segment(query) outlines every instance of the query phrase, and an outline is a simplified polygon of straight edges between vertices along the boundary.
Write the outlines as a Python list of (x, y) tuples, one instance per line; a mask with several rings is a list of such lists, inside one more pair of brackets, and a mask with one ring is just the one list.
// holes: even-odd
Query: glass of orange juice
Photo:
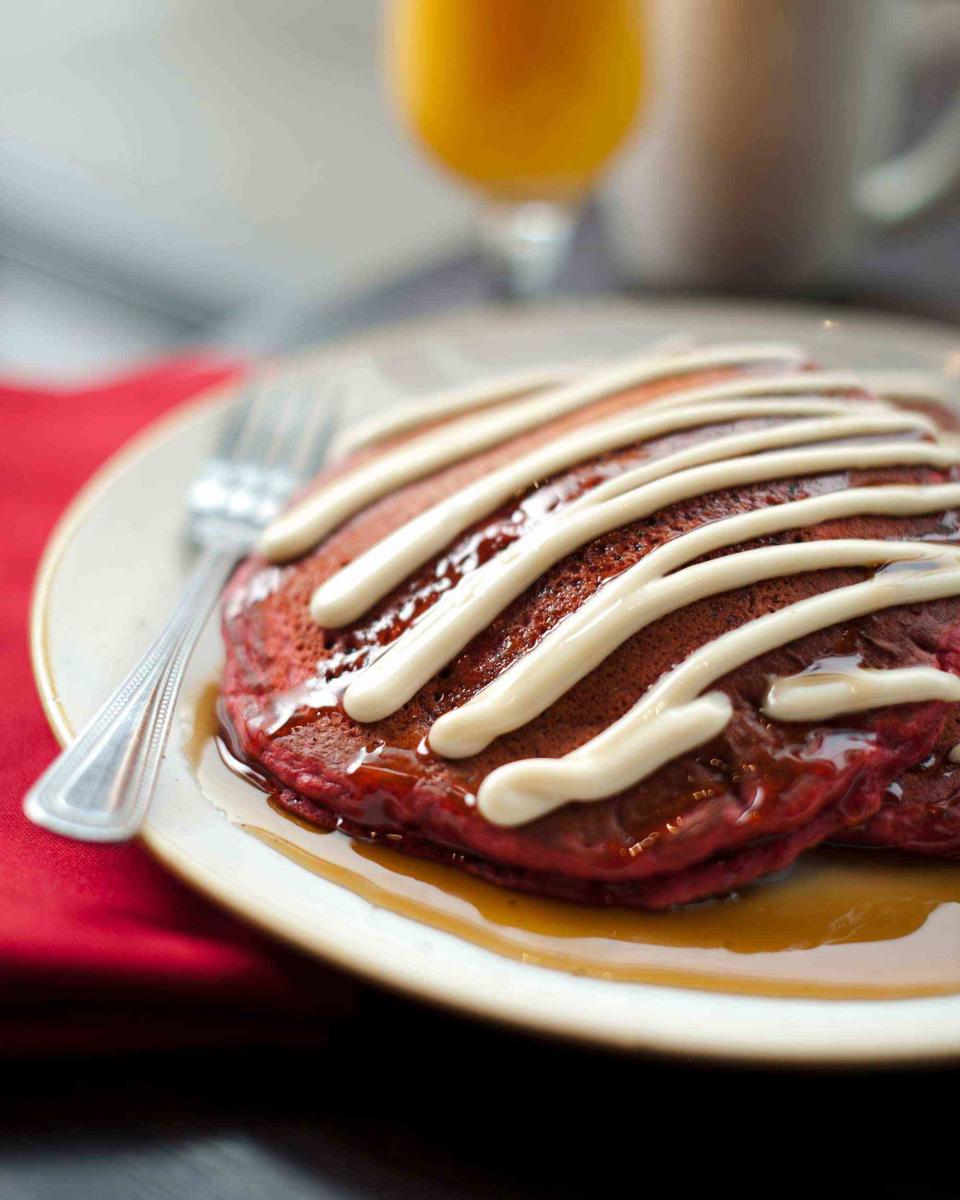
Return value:
[(427, 150), (483, 196), (481, 234), (494, 289), (501, 295), (518, 297), (542, 294), (552, 286), (568, 251), (579, 204), (632, 125), (642, 91), (643, 56), (641, 0), (389, 0), (386, 45), (389, 88), (402, 115)]

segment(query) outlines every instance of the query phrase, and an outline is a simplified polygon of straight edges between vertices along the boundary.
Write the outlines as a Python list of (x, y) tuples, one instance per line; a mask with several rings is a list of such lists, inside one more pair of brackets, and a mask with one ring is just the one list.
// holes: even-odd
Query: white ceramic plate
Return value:
[[(203, 796), (176, 736), (168, 753), (144, 837), (154, 854), (201, 891), (281, 938), (381, 983), (468, 1012), (536, 1030), (623, 1048), (663, 1050), (724, 1059), (871, 1062), (960, 1055), (960, 996), (889, 1001), (794, 1000), (733, 995), (587, 978), (513, 961), (380, 908), (300, 867), (230, 822)], [(222, 389), (154, 426), (111, 460), (75, 500), (53, 536), (40, 570), (33, 611), (32, 646), (39, 691), (57, 736), (66, 743), (135, 660), (172, 607), (190, 559), (182, 538), (182, 499), (188, 482), (205, 454), (231, 395)], [(777, 338), (803, 341), (826, 364), (925, 368), (953, 387), (960, 376), (960, 334), (937, 325), (792, 307), (676, 302), (636, 304), (581, 304), (531, 312), (476, 313), (449, 321), (403, 327), (310, 356), (307, 367), (355, 413), (396, 397), (469, 376), (546, 360), (634, 352), (648, 342), (681, 334), (707, 339)], [(211, 628), (198, 652), (184, 696), (184, 721), (202, 683), (217, 673), (218, 638)]]

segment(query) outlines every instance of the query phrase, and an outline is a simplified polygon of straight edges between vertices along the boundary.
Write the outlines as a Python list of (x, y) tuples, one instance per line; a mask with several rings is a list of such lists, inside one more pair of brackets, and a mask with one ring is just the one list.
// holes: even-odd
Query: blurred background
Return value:
[[(468, 189), (417, 145), (386, 99), (384, 6), (374, 0), (134, 0), (0, 0), (0, 372), (23, 380), (78, 382), (196, 342), (253, 352), (300, 345), (370, 322), (477, 301), (485, 294), (475, 250), (474, 201)], [(817, 268), (805, 274), (771, 255), (770, 236), (813, 257), (798, 210), (782, 225), (783, 205), (802, 204), (822, 226), (823, 194), (804, 197), (797, 178), (844, 176), (845, 162), (902, 150), (948, 110), (960, 76), (960, 4), (952, 0), (853, 0), (650, 0), (641, 37), (643, 76), (635, 123), (604, 174), (557, 286), (567, 291), (721, 288), (839, 299), (960, 318), (960, 221), (955, 190), (940, 178), (938, 201), (925, 219), (873, 237), (850, 261), (836, 245), (816, 250)], [(767, 93), (771, 63), (778, 88), (792, 70), (810, 97), (806, 121), (818, 130), (816, 147), (790, 140), (794, 111), (778, 111)], [(960, 120), (941, 132), (940, 163), (912, 162), (911, 179), (960, 163)], [(859, 85), (860, 50), (882, 24), (884, 32), (862, 69), (881, 73), (880, 107), (895, 108), (880, 123), (869, 82)], [(730, 178), (768, 197), (765, 215), (748, 211), (741, 231), (732, 231), (729, 212), (745, 213), (744, 196), (730, 191)], [(757, 236), (775, 202), (782, 219)], [(857, 78), (857, 96), (848, 95), (840, 76)], [(704, 225), (705, 210), (713, 210), (720, 233)], [(848, 250), (856, 237), (845, 229), (838, 234)], [(777, 160), (771, 133), (789, 157)], [(714, 129), (697, 116), (717, 112)], [(767, 269), (749, 270), (752, 253)], [(838, 10), (856, 19), (836, 24)], [(424, 114), (407, 111), (414, 127)]]
[(463, 247), (470, 230), (470, 204), (457, 187), (429, 167), (386, 111), (378, 53), (380, 5), (373, 0), (71, 0), (5, 1), (0, 47), (0, 371), (74, 379), (81, 373), (109, 370), (249, 317), (254, 327), (307, 296), (321, 308), (445, 259)]

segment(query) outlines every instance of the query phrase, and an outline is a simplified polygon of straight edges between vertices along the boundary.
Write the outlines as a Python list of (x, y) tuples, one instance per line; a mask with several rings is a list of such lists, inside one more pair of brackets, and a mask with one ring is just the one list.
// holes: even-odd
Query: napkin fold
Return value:
[(352, 985), (346, 978), (272, 942), (197, 896), (164, 870), (139, 843), (95, 845), (69, 841), (35, 827), (21, 814), (22, 795), (58, 751), (36, 695), (27, 649), (27, 617), (32, 584), (44, 544), (66, 503), (98, 466), (130, 436), (170, 408), (239, 373), (239, 367), (200, 356), (180, 359), (82, 390), (47, 390), (0, 382), (0, 862), (0, 1053), (17, 1054), (284, 1042), (323, 1038), (330, 1018), (350, 1008)]

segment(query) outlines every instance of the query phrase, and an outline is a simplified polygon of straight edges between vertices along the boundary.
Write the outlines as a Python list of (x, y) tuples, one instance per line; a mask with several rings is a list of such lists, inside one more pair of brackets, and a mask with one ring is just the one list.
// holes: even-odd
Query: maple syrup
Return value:
[(737, 993), (816, 998), (897, 998), (960, 992), (960, 865), (885, 852), (827, 847), (805, 854), (790, 870), (728, 897), (657, 913), (614, 907), (590, 906), (526, 895), (490, 884), (453, 867), (413, 858), (392, 847), (390, 836), (362, 842), (296, 819), (269, 799), (270, 783), (238, 759), (219, 728), (216, 685), (209, 685), (200, 696), (184, 751), (205, 795), (231, 820), (299, 865), (383, 908), (510, 958), (579, 975)]

